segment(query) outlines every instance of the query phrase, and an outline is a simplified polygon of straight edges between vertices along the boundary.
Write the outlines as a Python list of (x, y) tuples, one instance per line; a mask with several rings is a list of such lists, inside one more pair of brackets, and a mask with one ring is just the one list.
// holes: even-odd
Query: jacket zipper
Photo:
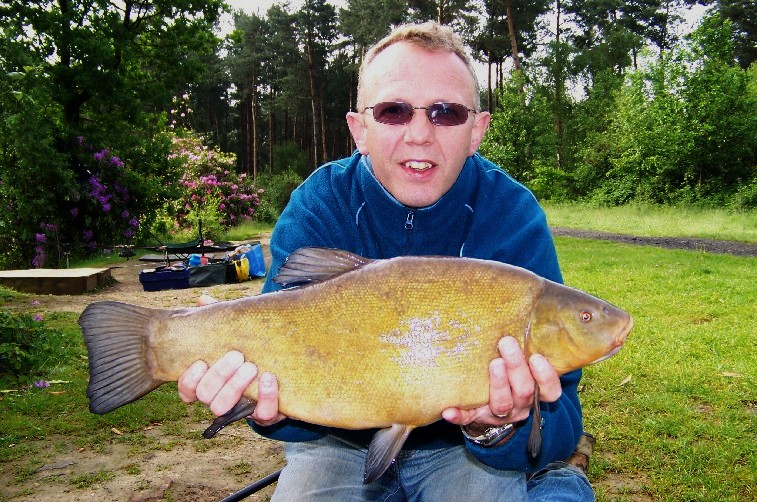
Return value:
[(407, 234), (407, 252), (412, 254), (413, 248), (413, 228), (414, 210), (408, 209), (407, 214), (405, 225), (404, 224)]

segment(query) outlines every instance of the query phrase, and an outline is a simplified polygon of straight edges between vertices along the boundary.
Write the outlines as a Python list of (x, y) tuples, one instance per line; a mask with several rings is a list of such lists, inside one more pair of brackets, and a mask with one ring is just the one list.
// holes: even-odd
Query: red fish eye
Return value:
[(582, 321), (584, 322), (588, 322), (592, 320), (593, 316), (591, 312), (587, 311), (583, 311), (580, 316)]

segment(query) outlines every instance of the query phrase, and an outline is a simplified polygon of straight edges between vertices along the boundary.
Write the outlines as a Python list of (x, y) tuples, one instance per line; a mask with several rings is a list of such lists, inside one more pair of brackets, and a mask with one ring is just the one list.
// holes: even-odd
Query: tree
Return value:
[[(215, 52), (217, 39), (211, 31), (223, 7), (222, 0), (202, 0), (178, 3), (166, 0), (112, 2), (105, 0), (59, 0), (52, 2), (37, 0), (10, 0), (0, 5), (0, 58), (4, 72), (24, 76), (15, 80), (6, 80), (0, 95), (0, 109), (7, 139), (3, 143), (0, 197), (15, 210), (27, 208), (12, 218), (0, 213), (3, 240), (23, 242), (38, 231), (40, 224), (54, 225), (59, 238), (73, 241), (88, 223), (84, 217), (73, 221), (66, 217), (73, 201), (80, 199), (89, 190), (87, 164), (91, 152), (84, 154), (79, 138), (83, 138), (97, 151), (121, 152), (117, 159), (131, 157), (122, 179), (135, 183), (130, 194), (145, 195), (143, 203), (160, 193), (160, 183), (153, 180), (172, 174), (165, 169), (167, 146), (154, 134), (160, 127), (160, 114), (170, 109), (171, 97), (182, 93), (204, 70), (202, 58)], [(35, 145), (21, 146), (38, 134), (23, 127), (31, 122), (37, 124), (39, 133), (46, 132), (49, 138)], [(44, 191), (29, 183), (30, 179), (46, 180)], [(19, 247), (21, 261), (28, 260), (32, 252)], [(140, 210), (150, 214), (148, 205)]]

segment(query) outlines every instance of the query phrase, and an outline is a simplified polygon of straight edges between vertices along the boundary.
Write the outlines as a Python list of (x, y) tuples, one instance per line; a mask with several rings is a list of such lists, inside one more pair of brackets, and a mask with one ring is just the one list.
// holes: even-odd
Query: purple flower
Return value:
[(38, 300), (33, 300), (32, 303), (33, 306), (38, 306), (40, 304)]
[(105, 212), (109, 212), (111, 209), (111, 204), (109, 203), (104, 203), (102, 206), (102, 210)]
[(139, 221), (135, 218), (134, 217), (129, 221), (129, 225), (132, 227), (137, 228), (139, 225)]
[(34, 386), (38, 388), (45, 388), (49, 387), (50, 383), (44, 380), (34, 381)]
[(84, 230), (82, 233), (83, 237), (85, 241), (91, 241), (93, 237), (93, 231), (91, 230)]
[(119, 167), (124, 167), (124, 164), (119, 157), (115, 156), (110, 157), (110, 161), (114, 166)]
[(70, 211), (71, 216), (74, 218), (76, 218), (78, 214), (78, 208), (72, 208)]
[(46, 240), (46, 236), (45, 234), (37, 233), (35, 236), (36, 242), (40, 243), (44, 243)]
[(39, 322), (43, 320), (43, 316), (40, 314), (36, 314), (33, 318), (33, 320)]

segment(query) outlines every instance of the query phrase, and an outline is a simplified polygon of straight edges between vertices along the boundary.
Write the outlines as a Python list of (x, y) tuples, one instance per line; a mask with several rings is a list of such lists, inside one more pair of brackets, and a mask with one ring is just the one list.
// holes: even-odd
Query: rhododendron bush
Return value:
[(263, 190), (255, 187), (253, 180), (244, 173), (238, 174), (235, 169), (236, 159), (234, 155), (222, 152), (216, 148), (205, 145), (201, 136), (187, 133), (180, 136), (173, 136), (170, 158), (172, 162), (179, 163), (182, 174), (177, 182), (181, 196), (167, 203), (162, 219), (156, 228), (159, 232), (168, 234), (178, 239), (190, 239), (197, 236), (198, 222), (202, 221), (204, 238), (216, 238), (226, 229), (253, 218)]

